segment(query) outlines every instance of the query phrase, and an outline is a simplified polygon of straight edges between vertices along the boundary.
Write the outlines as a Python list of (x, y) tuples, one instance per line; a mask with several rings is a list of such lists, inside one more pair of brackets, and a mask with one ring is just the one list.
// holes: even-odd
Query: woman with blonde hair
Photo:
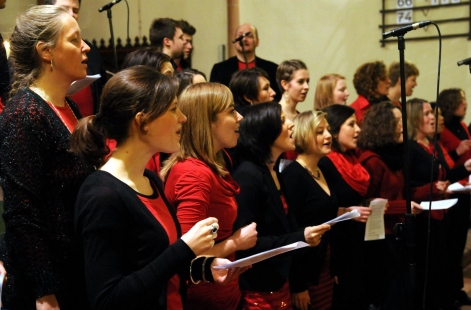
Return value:
[[(200, 83), (191, 85), (180, 94), (178, 105), (182, 112), (189, 117), (182, 127), (180, 150), (173, 154), (163, 168), (161, 174), (165, 182), (165, 193), (170, 203), (174, 206), (183, 234), (187, 231), (197, 222), (209, 216), (217, 218), (219, 222), (219, 228), (215, 246), (202, 254), (211, 256), (226, 257), (232, 260), (235, 258), (235, 251), (248, 249), (254, 246), (257, 239), (256, 225), (252, 223), (233, 232), (233, 226), (238, 210), (236, 195), (240, 193), (239, 185), (235, 182), (226, 168), (223, 156), (224, 148), (232, 148), (236, 146), (239, 135), (239, 123), (243, 118), (235, 109), (231, 91), (225, 86), (218, 83)], [(236, 277), (233, 281), (224, 286), (215, 285), (211, 283), (190, 284), (188, 290), (186, 308), (191, 309), (237, 309), (239, 305), (241, 296), (238, 280)]]
[(315, 95), (314, 100), (314, 109), (321, 110), (330, 105), (335, 104), (339, 104), (346, 105), (346, 102), (349, 96), (345, 79), (346, 78), (338, 74), (329, 74), (323, 76), (317, 83)]
[[(282, 179), (285, 186), (286, 198), (299, 227), (313, 226), (321, 224), (336, 217), (338, 210), (338, 201), (336, 196), (329, 187), (330, 180), (326, 179), (325, 175), (318, 167), (319, 160), (331, 152), (332, 138), (326, 118), (326, 113), (319, 111), (307, 111), (298, 115), (294, 121), (293, 137), (298, 155), (295, 161), (286, 167), (282, 173)], [(332, 300), (333, 280), (330, 274), (329, 262), (330, 258), (330, 232), (326, 232), (323, 237), (318, 247), (305, 250), (294, 254), (290, 282), (293, 304), (299, 309), (330, 309)]]

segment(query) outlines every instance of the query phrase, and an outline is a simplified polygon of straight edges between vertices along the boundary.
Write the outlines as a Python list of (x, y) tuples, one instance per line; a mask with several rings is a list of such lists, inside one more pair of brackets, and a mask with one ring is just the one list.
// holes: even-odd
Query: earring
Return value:
[(52, 73), (53, 69), (53, 62), (51, 58), (50, 65), (50, 70)]

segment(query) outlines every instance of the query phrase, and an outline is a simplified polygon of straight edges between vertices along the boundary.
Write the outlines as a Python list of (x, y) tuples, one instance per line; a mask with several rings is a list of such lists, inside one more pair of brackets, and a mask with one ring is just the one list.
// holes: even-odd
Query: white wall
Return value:
[[(354, 72), (358, 66), (365, 62), (382, 59), (388, 66), (392, 61), (398, 61), (399, 55), (396, 43), (392, 43), (383, 48), (380, 45), (381, 31), (378, 27), (381, 22), (381, 1), (365, 0), (240, 0), (240, 22), (250, 22), (258, 27), (260, 39), (260, 45), (256, 52), (259, 56), (279, 63), (286, 59), (299, 58), (307, 63), (311, 76), (311, 90), (305, 102), (298, 105), (301, 111), (312, 108), (315, 85), (319, 77), (327, 73), (339, 73), (347, 77), (347, 83), (351, 94), (349, 102), (357, 98), (352, 82)], [(227, 42), (227, 13), (226, 0), (128, 0), (130, 7), (130, 35), (133, 40), (135, 36), (148, 35), (148, 30), (153, 19), (160, 17), (168, 17), (187, 20), (198, 29), (194, 39), (195, 50), (193, 61), (194, 67), (209, 75), (212, 65), (218, 61), (218, 46)], [(420, 97), (433, 101), (435, 97), (437, 80), (438, 40), (411, 42), (406, 41), (405, 59), (416, 64), (420, 70), (420, 74), (414, 96)], [(441, 82), (440, 89), (455, 87), (464, 88), (471, 105), (471, 74), (466, 66), (457, 67), (457, 61), (471, 56), (471, 42), (465, 38), (443, 39)], [(85, 38), (90, 39), (109, 38), (109, 28), (106, 13), (98, 13), (98, 9), (110, 0), (82, 0), (82, 9), (79, 23)], [(4, 33), (11, 31), (15, 15), (37, 1), (29, 0), (16, 1), (8, 0), (6, 9), (0, 11), (0, 30)], [(452, 9), (439, 9), (426, 12), (414, 11), (414, 21), (466, 17), (470, 10), (465, 6)], [(120, 37), (124, 40), (126, 36), (126, 3), (123, 1), (112, 8), (115, 37)], [(439, 25), (443, 35), (453, 32), (466, 33), (468, 29), (468, 22)], [(405, 39), (420, 35), (437, 34), (433, 25), (407, 34)], [(414, 0), (415, 5), (429, 5), (431, 1), (423, 0)], [(394, 7), (395, 0), (387, 0), (388, 7)], [(387, 23), (394, 23), (394, 15), (391, 15)], [(468, 113), (467, 122), (471, 119), (471, 113)]]

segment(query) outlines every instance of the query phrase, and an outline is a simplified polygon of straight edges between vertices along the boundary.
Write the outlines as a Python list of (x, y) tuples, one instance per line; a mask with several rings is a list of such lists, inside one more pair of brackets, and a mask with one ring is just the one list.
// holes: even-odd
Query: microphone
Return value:
[(107, 10), (111, 8), (113, 6), (121, 1), (122, 0), (113, 0), (113, 1), (107, 4), (100, 8), (99, 9), (98, 11), (101, 12), (105, 10)]
[(394, 29), (383, 33), (383, 39), (385, 39), (392, 36), (401, 36), (410, 31), (413, 30), (424, 27), (433, 23), (429, 20), (425, 20), (427, 21), (422, 21)]
[(465, 59), (457, 62), (458, 67), (459, 66), (464, 65), (471, 65), (471, 57), (466, 59)]
[(232, 43), (236, 43), (237, 42), (242, 41), (243, 38), (251, 34), (251, 32), (247, 32), (243, 34), (238, 37), (234, 40), (233, 39)]

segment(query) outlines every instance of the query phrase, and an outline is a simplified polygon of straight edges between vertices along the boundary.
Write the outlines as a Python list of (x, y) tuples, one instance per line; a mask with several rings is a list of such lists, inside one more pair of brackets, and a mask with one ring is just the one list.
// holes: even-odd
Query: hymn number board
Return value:
[(413, 19), (412, 17), (413, 11), (412, 9), (414, 5), (413, 4), (413, 0), (396, 0), (396, 8), (401, 10), (396, 12), (396, 23), (399, 24), (408, 24), (413, 23)]

